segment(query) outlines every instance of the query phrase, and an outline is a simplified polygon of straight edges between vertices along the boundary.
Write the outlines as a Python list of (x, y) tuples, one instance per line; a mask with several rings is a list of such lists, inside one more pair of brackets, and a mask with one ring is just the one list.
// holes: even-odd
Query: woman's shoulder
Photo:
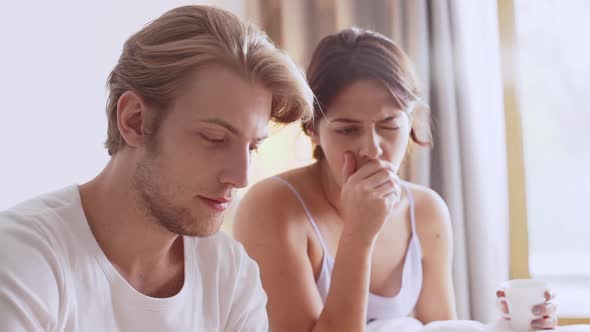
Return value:
[(267, 205), (272, 208), (275, 209), (296, 204), (300, 204), (297, 198), (298, 195), (302, 195), (306, 189), (308, 184), (308, 166), (284, 172), (262, 180), (253, 185), (246, 193), (244, 197), (244, 201), (253, 201), (258, 204)]
[(429, 187), (409, 182), (404, 182), (404, 185), (411, 194), (414, 201), (415, 216), (415, 220), (418, 234), (422, 241), (426, 243), (440, 239), (451, 240), (451, 222), (449, 210), (445, 202), (439, 194)]
[(306, 214), (298, 197), (306, 188), (307, 181), (306, 167), (295, 169), (264, 179), (258, 182), (249, 189), (241, 200), (236, 213), (236, 221), (239, 223), (248, 223), (249, 225), (277, 227), (283, 227), (294, 223), (300, 223), (300, 221)]
[(410, 193), (415, 203), (416, 213), (419, 213), (427, 215), (448, 212), (448, 209), (446, 203), (438, 193), (432, 189), (426, 186), (410, 182), (403, 181), (403, 185)]

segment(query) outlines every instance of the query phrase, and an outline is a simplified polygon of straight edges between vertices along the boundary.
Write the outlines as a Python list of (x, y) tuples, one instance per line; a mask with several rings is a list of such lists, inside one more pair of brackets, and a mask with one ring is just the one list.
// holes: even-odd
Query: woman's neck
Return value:
[(328, 203), (334, 210), (340, 216), (341, 206), (340, 198), (341, 192), (341, 186), (324, 158), (315, 164), (313, 168), (315, 177), (314, 182), (319, 184), (322, 194)]

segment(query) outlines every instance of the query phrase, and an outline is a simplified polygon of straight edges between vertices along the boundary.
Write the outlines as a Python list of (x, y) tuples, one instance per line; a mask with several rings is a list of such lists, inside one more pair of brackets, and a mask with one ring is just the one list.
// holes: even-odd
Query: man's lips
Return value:
[(221, 212), (227, 209), (231, 201), (231, 197), (223, 197), (205, 196), (199, 195), (198, 197), (206, 204), (216, 211)]

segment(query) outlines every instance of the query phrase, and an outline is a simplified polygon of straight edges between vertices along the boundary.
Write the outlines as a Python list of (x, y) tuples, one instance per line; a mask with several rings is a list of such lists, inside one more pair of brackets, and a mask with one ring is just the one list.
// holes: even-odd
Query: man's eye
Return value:
[(224, 143), (225, 141), (226, 140), (222, 137), (223, 138), (209, 136), (204, 134), (200, 134), (201, 137), (207, 141), (213, 143)]

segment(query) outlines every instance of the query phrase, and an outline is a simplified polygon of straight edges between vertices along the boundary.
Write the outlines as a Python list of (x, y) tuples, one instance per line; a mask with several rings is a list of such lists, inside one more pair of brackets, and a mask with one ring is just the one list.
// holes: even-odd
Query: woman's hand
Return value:
[[(536, 318), (531, 321), (531, 328), (538, 330), (547, 330), (554, 329), (558, 327), (558, 320), (556, 314), (556, 306), (553, 301), (554, 295), (547, 291), (545, 293), (546, 302), (542, 304), (536, 305), (532, 310), (533, 314)], [(505, 314), (509, 314), (509, 310), (506, 302), (501, 302), (501, 311)], [(505, 293), (499, 289), (496, 294), (499, 299), (505, 297)]]
[(346, 152), (344, 156), (343, 173), (344, 182), (341, 192), (341, 204), (342, 214), (345, 224), (343, 234), (362, 238), (370, 241), (374, 239), (400, 200), (401, 190), (395, 168), (391, 163), (380, 160), (372, 160), (365, 164), (357, 170), (352, 153)]

